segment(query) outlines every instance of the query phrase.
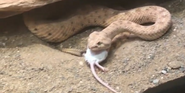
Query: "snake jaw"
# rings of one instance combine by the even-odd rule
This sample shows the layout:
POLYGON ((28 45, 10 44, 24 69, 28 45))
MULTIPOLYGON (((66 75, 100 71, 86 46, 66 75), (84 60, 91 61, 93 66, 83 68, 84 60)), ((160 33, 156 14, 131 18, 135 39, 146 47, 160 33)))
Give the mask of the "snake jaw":
POLYGON ((106 50, 110 48, 111 46, 112 40, 109 38, 103 33, 95 31, 96 32, 91 33, 89 36, 88 43, 87 47, 93 51, 97 51, 106 50))
POLYGON ((93 51, 99 51, 106 50, 110 48, 111 44, 105 44, 103 43, 99 44, 97 43, 93 45, 92 44, 88 44, 89 46, 87 47, 93 51))

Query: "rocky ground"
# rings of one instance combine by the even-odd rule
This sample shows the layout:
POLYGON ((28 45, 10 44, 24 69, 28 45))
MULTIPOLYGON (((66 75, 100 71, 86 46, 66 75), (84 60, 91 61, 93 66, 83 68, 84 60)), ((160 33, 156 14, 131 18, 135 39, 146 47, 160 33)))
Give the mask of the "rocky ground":
MULTIPOLYGON (((0 39, 0 93, 111 93, 109 90, 100 84, 94 79, 90 70, 83 57, 79 57, 64 53, 55 48, 53 44, 49 44, 39 39, 27 30, 20 15, 9 18, 0 20, 0 32, 1 30, 0 39)), ((156 4, 166 8, 170 11, 172 15, 173 25, 169 31, 161 38, 157 40, 153 41, 146 41, 138 39, 134 40, 130 40, 122 45, 109 55, 108 59, 102 65, 110 70, 107 72, 103 72, 97 69, 96 71, 101 78, 111 86, 122 93, 141 93, 145 90, 151 87, 157 86, 161 84, 180 77, 185 76, 185 8, 185 0, 172 0, 172 1, 156 4)), ((94 29, 89 29, 79 34, 74 36, 61 44, 64 47, 71 47, 81 49, 85 48, 88 35, 93 31, 100 28, 92 28, 94 29)))

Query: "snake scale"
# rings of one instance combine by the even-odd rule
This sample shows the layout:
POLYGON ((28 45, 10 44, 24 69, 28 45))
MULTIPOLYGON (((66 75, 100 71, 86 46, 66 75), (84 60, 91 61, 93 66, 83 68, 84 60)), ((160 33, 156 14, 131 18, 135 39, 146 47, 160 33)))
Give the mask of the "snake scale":
MULTIPOLYGON (((24 15, 24 22, 25 24, 31 32, 40 38, 48 42, 61 42, 67 39, 78 32, 85 27, 92 26, 98 26, 107 27, 102 31, 100 32, 105 32, 109 38, 110 36, 111 40, 115 35, 120 33, 121 31, 119 30, 123 30, 136 34, 137 36, 147 40, 150 40, 158 38, 161 36, 170 28, 171 24, 171 16, 169 12, 169 11, 162 7, 158 6, 147 6, 136 8, 129 10, 125 11, 115 10, 111 8, 99 6, 86 6, 83 12, 83 9, 79 11, 78 15, 73 15, 64 20, 63 19, 53 20, 55 21, 45 19, 41 19, 42 15, 38 15, 40 16, 38 18, 36 13, 29 14, 31 13, 25 14, 24 15), (154 22, 154 25, 150 26, 143 26, 139 24, 147 23, 149 22, 154 22), (118 30, 120 31, 115 31, 118 30)), ((96 46, 97 42, 94 40, 90 41, 92 39, 90 38, 89 42, 88 46, 92 48, 92 46, 96 46)), ((92 35, 89 36, 95 38, 101 37, 101 35, 97 36, 92 34, 92 35)))

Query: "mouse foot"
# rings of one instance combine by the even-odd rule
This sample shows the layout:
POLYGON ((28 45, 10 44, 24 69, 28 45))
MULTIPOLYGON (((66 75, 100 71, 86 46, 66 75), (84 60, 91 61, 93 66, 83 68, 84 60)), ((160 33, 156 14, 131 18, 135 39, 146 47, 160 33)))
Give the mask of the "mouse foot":
POLYGON ((98 63, 95 63, 96 66, 100 69, 105 72, 108 71, 108 68, 106 68, 102 66, 98 63))

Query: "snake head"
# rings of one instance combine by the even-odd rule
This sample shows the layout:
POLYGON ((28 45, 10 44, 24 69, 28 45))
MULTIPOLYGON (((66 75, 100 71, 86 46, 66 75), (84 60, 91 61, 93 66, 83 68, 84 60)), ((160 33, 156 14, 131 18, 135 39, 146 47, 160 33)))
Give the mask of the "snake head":
POLYGON ((88 45, 87 46, 90 50, 95 51, 107 50, 108 49, 111 47, 111 42, 112 42, 110 38, 107 37, 105 33, 103 33, 95 31, 96 32, 91 33, 89 36, 88 41, 88 45))

